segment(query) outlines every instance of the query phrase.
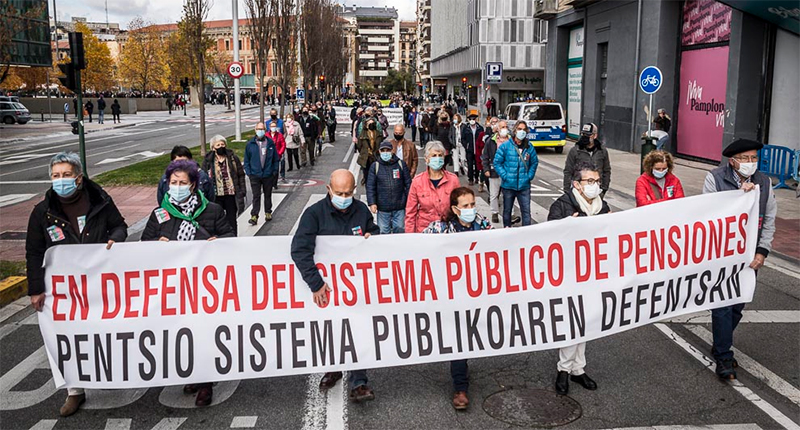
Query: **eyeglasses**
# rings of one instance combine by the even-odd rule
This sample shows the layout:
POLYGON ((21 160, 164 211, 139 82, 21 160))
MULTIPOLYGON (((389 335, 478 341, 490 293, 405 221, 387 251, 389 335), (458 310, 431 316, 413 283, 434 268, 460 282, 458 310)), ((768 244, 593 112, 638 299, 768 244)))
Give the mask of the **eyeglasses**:
POLYGON ((741 162, 756 162, 760 159, 759 158, 756 154, 756 156, 741 156, 733 157, 734 160, 741 162))
POLYGON ((588 178, 590 179, 583 179, 579 182, 585 182, 589 185, 593 185, 600 182, 600 180, 598 179, 588 178))

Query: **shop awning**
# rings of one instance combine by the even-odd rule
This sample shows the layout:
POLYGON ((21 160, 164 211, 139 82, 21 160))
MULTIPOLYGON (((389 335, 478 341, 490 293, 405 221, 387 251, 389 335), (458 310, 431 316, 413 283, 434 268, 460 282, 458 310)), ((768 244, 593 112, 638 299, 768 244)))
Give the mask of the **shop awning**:
POLYGON ((776 25, 795 34, 800 34, 800 3, 795 0, 717 0, 744 12, 749 13, 776 25))

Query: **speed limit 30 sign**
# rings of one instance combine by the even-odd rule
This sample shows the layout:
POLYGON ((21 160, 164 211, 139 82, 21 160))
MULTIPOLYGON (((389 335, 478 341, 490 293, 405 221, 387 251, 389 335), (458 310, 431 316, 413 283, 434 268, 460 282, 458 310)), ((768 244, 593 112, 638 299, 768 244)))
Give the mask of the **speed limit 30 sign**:
POLYGON ((233 62, 231 63, 230 63, 227 69, 228 74, 229 74, 232 78, 237 79, 242 77, 244 73, 243 65, 239 62, 233 62))

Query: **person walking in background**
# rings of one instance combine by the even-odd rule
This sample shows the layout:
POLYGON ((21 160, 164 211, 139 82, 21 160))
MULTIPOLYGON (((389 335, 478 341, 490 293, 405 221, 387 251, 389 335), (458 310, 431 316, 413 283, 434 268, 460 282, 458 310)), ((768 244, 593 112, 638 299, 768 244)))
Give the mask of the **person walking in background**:
MULTIPOLYGON (((195 163, 199 172, 198 181, 199 179, 199 189, 209 201, 214 201, 215 198, 214 187, 207 173, 200 166, 195 163)), ((191 151, 186 146, 178 145, 171 150, 170 157, 170 161, 181 160, 188 160, 194 162, 191 151)), ((157 191, 157 204, 160 204, 169 188, 169 178, 164 174, 159 182, 159 185, 157 191)))
POLYGON ((483 132, 483 127, 477 123, 477 115, 473 114, 468 117, 468 124, 461 127, 461 134, 460 143, 463 150, 464 157, 462 159, 462 165, 464 163, 466 172, 469 185, 472 186, 481 176, 476 164, 476 145, 483 132))
POLYGON ((379 130, 379 125, 377 119, 367 115, 363 129, 361 129, 355 149, 358 153, 357 163, 361 168, 362 184, 366 184, 367 176, 367 169, 375 162, 380 143, 382 140, 382 135, 379 130))
POLYGON ((166 104, 168 108, 168 114, 171 115, 173 109, 173 105, 174 105, 172 97, 168 96, 166 98, 166 104))
POLYGON ((286 151, 286 141, 283 134, 283 121, 279 119, 268 121, 268 131, 267 135, 274 143, 280 159, 279 170, 279 175, 276 175, 275 189, 278 187, 278 176, 280 176, 280 180, 285 183, 286 182, 285 175, 285 162, 284 155, 286 151))
POLYGON ((117 99, 114 99, 114 100, 111 106, 112 118, 113 122, 116 123, 121 122, 120 118, 121 108, 121 107, 117 99))
POLYGON ((268 222, 272 220, 272 192, 278 173, 280 158, 274 141, 268 137, 263 123, 258 122, 255 129, 255 136, 248 141, 245 148, 244 169, 249 179, 253 196, 250 225, 257 225, 263 191, 265 219, 268 222))
MULTIPOLYGON (((320 308, 328 306, 328 294, 331 294, 331 287, 324 281, 316 265, 315 257, 316 241, 319 236, 348 236, 359 235, 367 239, 372 235, 379 234, 380 230, 373 220, 373 215, 364 203, 353 198, 356 186, 353 174, 346 169, 338 169, 331 174, 326 197, 306 209, 300 217, 297 230, 292 239, 291 248, 291 257, 302 277, 313 293, 313 301, 320 308)), ((367 370, 350 370, 349 375, 349 398, 351 402, 369 401, 374 399, 374 392, 368 385, 367 370)), ((324 391, 333 388, 343 376, 342 371, 325 373, 319 384, 319 388, 324 391)))
POLYGON ((72 101, 74 114, 75 118, 78 118, 79 114, 78 105, 78 101, 76 96, 73 96, 72 101))
POLYGON ((336 129, 337 127, 336 112, 335 108, 329 103, 327 102, 324 115, 327 126, 327 130, 329 139, 329 143, 334 143, 336 139, 335 140, 336 129))
POLYGON ((611 174, 610 158, 607 150, 598 138, 598 129, 596 125, 592 123, 585 123, 581 129, 581 135, 576 144, 569 152, 565 163, 563 185, 565 191, 570 190, 572 179, 572 174, 576 166, 580 164, 587 163, 596 165, 601 175, 601 191, 604 197, 610 186, 611 174))
POLYGON ((452 146, 452 151, 453 171, 458 177, 465 172, 465 149, 462 145, 462 138, 467 127, 463 122, 460 114, 456 113, 453 117, 452 125, 449 129, 448 139, 452 146))
MULTIPOLYGON (((381 234, 404 233, 405 219, 405 209, 408 195, 411 184, 411 179, 407 166, 399 157, 392 153, 393 145, 389 140, 380 143, 379 158, 368 168, 366 186, 368 204, 372 213, 377 214, 377 221, 381 234)), ((395 127, 403 127, 399 122, 395 127)))
MULTIPOLYGON (((490 230, 494 227, 488 220, 477 214, 475 194, 473 190, 467 187, 459 187, 452 191, 449 198, 450 205, 446 215, 440 220, 432 222, 421 232, 427 234, 448 234, 469 231, 477 231, 490 230)), ((468 363, 466 359, 450 361, 450 367, 453 389, 452 406, 457 410, 466 410, 469 405, 468 393, 469 381, 468 363)))
MULTIPOLYGON (((548 216, 548 221, 558 220, 570 217, 592 216, 609 213, 610 208, 601 195, 599 170, 592 164, 585 161, 575 167, 569 189, 551 205, 548 216)), ((558 371, 555 386, 556 393, 560 395, 567 395, 569 391, 569 381, 574 381, 588 390, 597 390, 597 384, 585 372, 586 361, 585 352, 587 343, 583 342, 578 344, 559 349, 559 360, 557 366, 558 371)))
POLYGON ((298 171, 301 167, 298 151, 305 145, 304 139, 300 125, 297 121, 295 121, 291 113, 287 113, 284 119, 284 123, 283 133, 286 144, 286 154, 285 156, 288 160, 289 167, 288 170, 290 173, 296 164, 298 171))
MULTIPOLYGON (((319 120, 314 116, 310 115, 308 107, 303 106, 300 117, 297 120, 301 127, 304 137, 305 142, 304 153, 307 153, 311 166, 315 166, 315 155, 316 143, 319 136, 319 120)), ((305 165, 305 160, 302 164, 305 165)))
POLYGON ((417 110, 415 106, 411 106, 410 110, 406 119, 408 125, 407 127, 411 129, 411 141, 412 143, 416 142, 416 138, 418 126, 417 115, 417 110))
POLYGON ((663 201, 684 197, 684 192, 680 180, 672 173, 674 166, 672 155, 667 152, 657 150, 649 153, 645 158, 643 162, 643 167, 644 173, 637 179, 635 187, 636 206, 639 207, 663 201))
POLYGON ((90 124, 92 121, 92 116, 94 109, 94 105, 90 99, 85 103, 85 108, 90 124))
POLYGON ((397 123, 393 130, 392 151, 398 158, 404 161, 409 171, 409 173, 412 179, 416 175, 418 164, 418 152, 416 147, 413 142, 404 138, 405 130, 402 124, 397 123))
POLYGON ((420 233, 432 222, 441 220, 448 212, 450 192, 459 187, 459 180, 455 175, 444 168, 445 149, 441 142, 432 140, 425 147, 426 170, 413 178, 406 206, 405 233, 420 233))
POLYGON ((515 200, 519 203, 522 225, 526 226, 531 224, 530 208, 531 190, 531 184, 535 176, 538 166, 538 157, 533 146, 527 139, 528 127, 526 122, 521 120, 516 123, 513 138, 499 145, 494 160, 494 168, 501 180, 501 188, 503 196, 503 225, 507 228, 512 226, 512 212, 515 200))
MULTIPOLYGON (((450 127, 451 129, 450 115, 442 108, 436 116, 436 122, 434 127, 433 138, 441 143, 445 150, 445 168, 449 165, 453 165, 453 156, 454 148, 453 143, 450 139, 450 127)), ((458 177, 458 172, 453 171, 458 177)))
POLYGON ((660 129, 669 134, 671 127, 671 120, 664 109, 661 107, 658 111, 658 116, 654 120, 654 122, 660 125, 660 129))
POLYGON ((483 174, 488 180, 489 201, 492 214, 492 223, 499 223, 499 199, 502 181, 495 168, 494 160, 498 149, 501 145, 510 139, 506 121, 504 120, 498 120, 492 128, 492 133, 485 140, 485 145, 481 156, 483 168, 483 174))
MULTIPOLYGON (((96 183, 83 176, 83 166, 77 153, 61 152, 52 157, 49 163, 48 170, 51 182, 51 188, 47 190, 42 201, 37 204, 30 214, 25 241, 27 285, 31 305, 37 311, 42 312, 45 302, 45 278, 44 257, 47 249, 59 245, 92 244, 106 244, 106 249, 110 249, 117 242, 124 242, 127 238, 127 224, 111 197, 96 183)), ((60 416, 66 417, 74 414, 86 400, 84 389, 75 387, 67 388, 68 396, 60 410, 60 416)))
POLYGON ((237 216, 245 211, 246 183, 246 175, 240 159, 233 151, 227 148, 227 140, 221 135, 214 135, 210 141, 211 151, 207 154, 203 162, 203 169, 208 175, 214 188, 215 202, 219 204, 225 212, 226 219, 232 228, 234 235, 238 235, 237 216))
POLYGON ((103 95, 101 93, 100 95, 97 102, 98 114, 98 123, 103 125, 104 121, 104 111, 106 107, 106 102, 103 95))

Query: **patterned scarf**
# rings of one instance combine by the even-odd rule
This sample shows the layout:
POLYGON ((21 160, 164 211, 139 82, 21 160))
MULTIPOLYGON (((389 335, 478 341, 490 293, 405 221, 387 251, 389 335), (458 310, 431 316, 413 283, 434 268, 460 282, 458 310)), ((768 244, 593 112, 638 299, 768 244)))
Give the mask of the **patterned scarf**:
POLYGON ((207 201, 200 191, 193 193, 185 202, 178 202, 167 194, 162 202, 162 206, 168 213, 174 217, 182 220, 178 233, 177 240, 182 241, 189 241, 194 240, 198 225, 195 220, 205 209, 207 205, 207 201))

